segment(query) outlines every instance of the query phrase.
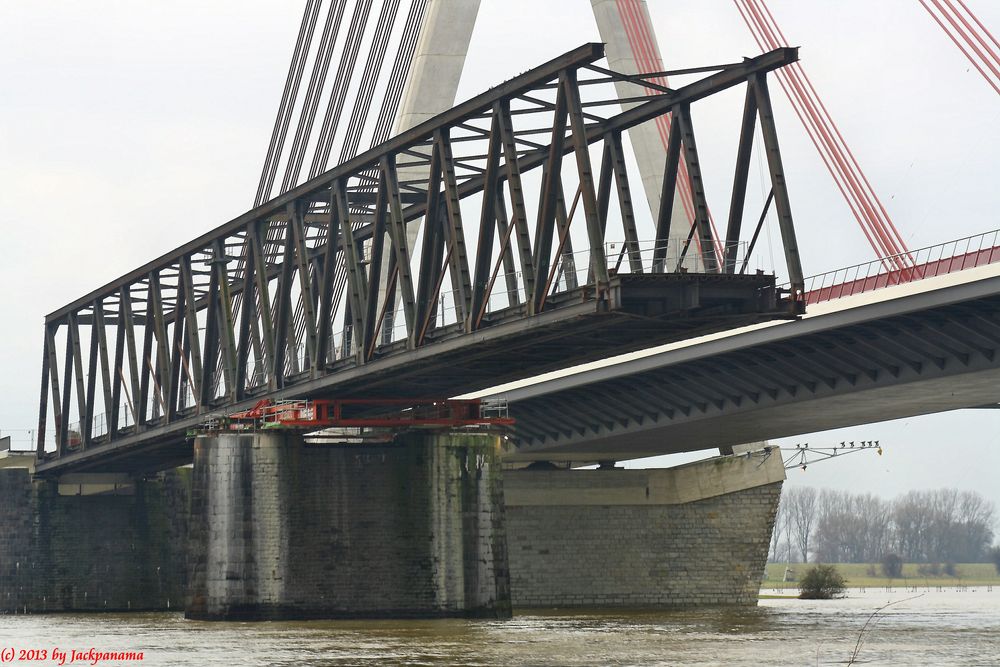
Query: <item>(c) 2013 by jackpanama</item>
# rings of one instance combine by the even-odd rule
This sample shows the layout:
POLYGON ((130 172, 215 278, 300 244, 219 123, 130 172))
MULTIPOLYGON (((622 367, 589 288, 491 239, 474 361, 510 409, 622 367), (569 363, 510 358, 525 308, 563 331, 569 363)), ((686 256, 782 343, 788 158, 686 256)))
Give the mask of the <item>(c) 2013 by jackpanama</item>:
POLYGON ((97 665, 103 662, 140 662, 144 660, 144 653, 140 651, 113 651, 103 650, 92 647, 83 650, 54 647, 50 649, 44 648, 32 648, 28 649, 6 646, 0 648, 0 664, 30 662, 60 665, 76 664, 87 665, 97 665))

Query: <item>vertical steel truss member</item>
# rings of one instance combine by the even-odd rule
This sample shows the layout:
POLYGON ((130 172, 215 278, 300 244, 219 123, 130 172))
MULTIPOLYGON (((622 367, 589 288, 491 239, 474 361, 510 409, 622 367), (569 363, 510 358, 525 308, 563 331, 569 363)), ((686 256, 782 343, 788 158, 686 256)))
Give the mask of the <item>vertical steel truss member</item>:
POLYGON ((797 49, 780 49, 740 63, 682 71, 708 75, 680 88, 667 89, 596 66, 604 47, 590 43, 516 77, 365 152, 60 309, 45 318, 38 448, 44 453, 47 426, 55 426, 56 456, 150 432, 164 432, 171 424, 248 401, 284 395, 341 372, 349 372, 471 333, 534 317, 540 320, 583 303, 607 300, 621 274, 670 273, 681 263, 661 246, 645 261, 640 246, 621 133, 631 127, 670 113, 673 128, 655 238, 665 240, 679 163, 684 159, 699 213, 693 228, 704 250, 717 247, 708 222, 691 109, 702 98, 741 84, 748 87, 724 256, 705 262, 706 272, 734 274, 753 125, 759 116, 792 288, 800 291, 802 281, 780 155, 766 85, 766 73, 796 61, 797 49), (612 86, 625 78, 654 92, 624 112, 612 86), (625 240, 621 252, 607 253, 609 228, 625 240), (538 188, 538 206, 531 210, 526 199, 538 188), (409 226, 424 221, 413 243, 409 226))

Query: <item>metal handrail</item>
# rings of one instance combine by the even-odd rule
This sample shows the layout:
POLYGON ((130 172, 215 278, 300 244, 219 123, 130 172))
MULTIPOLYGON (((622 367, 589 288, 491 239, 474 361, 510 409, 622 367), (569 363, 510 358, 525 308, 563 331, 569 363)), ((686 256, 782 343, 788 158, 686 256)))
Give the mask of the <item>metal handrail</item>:
MULTIPOLYGON (((894 285, 903 284, 938 275, 943 275, 1000 261, 1000 229, 998 229, 905 252, 878 258, 870 261, 813 275, 805 279, 805 293, 814 295, 810 302, 825 301, 894 285), (956 265, 950 260, 974 256, 974 260, 956 265), (887 270, 884 266, 896 264, 901 267, 887 270), (843 287, 837 293, 833 294, 835 287, 843 287), (990 253, 984 259, 984 252, 990 253), (823 290, 830 290, 824 295, 823 290)), ((789 287, 787 282, 781 287, 789 287)))

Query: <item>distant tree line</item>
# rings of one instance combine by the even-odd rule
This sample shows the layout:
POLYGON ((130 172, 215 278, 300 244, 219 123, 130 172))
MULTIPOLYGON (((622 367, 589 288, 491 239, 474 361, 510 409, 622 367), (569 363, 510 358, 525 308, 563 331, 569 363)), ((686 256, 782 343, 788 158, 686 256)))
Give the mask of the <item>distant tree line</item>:
POLYGON ((880 563, 889 555, 898 556, 903 562, 932 563, 993 562, 995 553, 991 548, 997 516, 995 504, 975 492, 946 489, 909 492, 889 501, 873 495, 793 486, 783 491, 772 538, 770 555, 771 561, 842 563, 880 563))

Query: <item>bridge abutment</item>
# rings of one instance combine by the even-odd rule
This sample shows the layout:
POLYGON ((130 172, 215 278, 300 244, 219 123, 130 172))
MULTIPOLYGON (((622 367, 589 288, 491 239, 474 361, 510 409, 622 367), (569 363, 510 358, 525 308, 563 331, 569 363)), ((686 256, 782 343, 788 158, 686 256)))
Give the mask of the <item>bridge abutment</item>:
POLYGON ((490 434, 412 432, 399 436, 392 444, 309 445, 295 432, 211 433, 196 439, 190 534, 188 617, 213 620, 366 617, 509 617, 510 601, 498 436, 490 434))
POLYGON ((139 611, 177 609, 183 605, 185 592, 185 552, 189 479, 188 470, 170 471, 145 480, 110 481, 100 478, 89 484, 85 475, 76 475, 73 483, 60 484, 58 480, 33 480, 29 468, 0 468, 0 613, 21 613, 95 611, 139 611))
POLYGON ((506 471, 505 491, 513 607, 687 607, 711 605, 756 605, 784 474, 780 454, 760 451, 743 455, 718 457, 667 469, 529 470, 506 471))

